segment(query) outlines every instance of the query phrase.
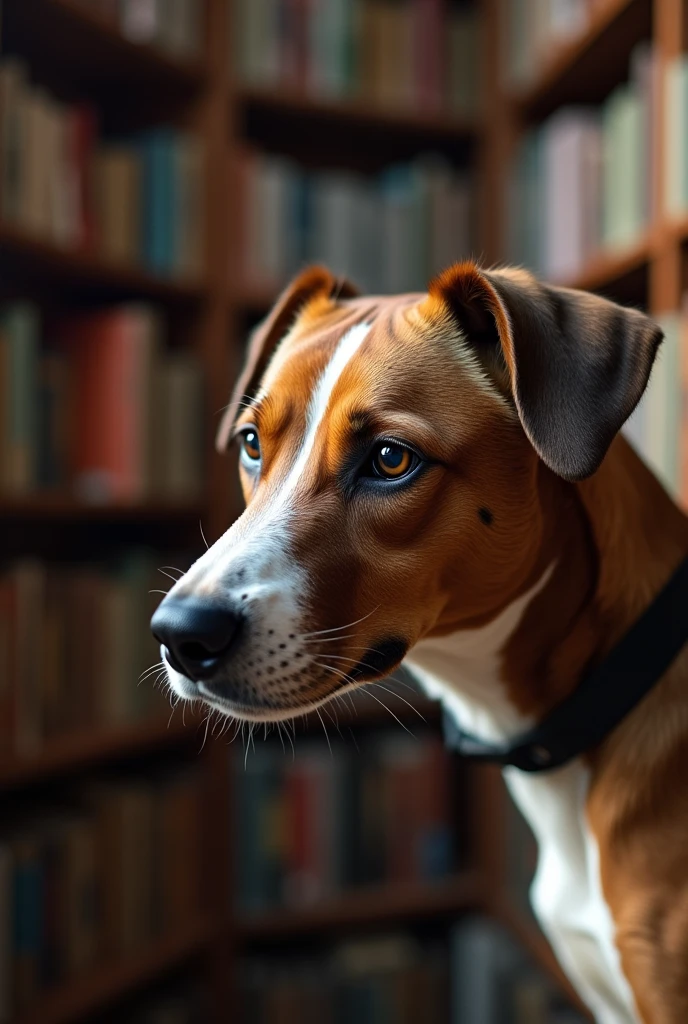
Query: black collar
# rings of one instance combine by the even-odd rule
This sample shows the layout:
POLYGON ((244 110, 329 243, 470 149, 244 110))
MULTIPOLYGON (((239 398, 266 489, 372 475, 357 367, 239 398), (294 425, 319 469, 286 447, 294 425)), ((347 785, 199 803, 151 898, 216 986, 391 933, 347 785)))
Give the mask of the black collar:
POLYGON ((463 732, 449 712, 444 713, 445 742, 464 756, 505 766, 513 766, 530 773, 557 768, 600 743, 642 699, 666 671, 688 639, 688 558, 686 558, 651 604, 601 664, 588 675, 571 695, 558 705, 534 728, 516 738, 508 745, 491 745, 463 732))

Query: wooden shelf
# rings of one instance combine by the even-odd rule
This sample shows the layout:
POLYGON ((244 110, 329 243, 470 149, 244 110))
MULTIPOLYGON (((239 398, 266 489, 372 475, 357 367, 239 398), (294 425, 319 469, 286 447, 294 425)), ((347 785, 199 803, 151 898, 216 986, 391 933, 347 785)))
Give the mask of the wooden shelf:
POLYGON ((153 520, 197 522, 206 509, 202 503, 172 503, 156 501, 140 503, 117 503, 89 504, 69 495, 45 493, 19 498, 4 497, 0 495, 0 520, 48 520, 52 522, 63 520, 86 522, 149 522, 153 520))
POLYGON ((407 161, 430 149, 442 152, 455 163, 465 163, 479 134, 478 120, 439 114, 426 114, 381 107, 361 99, 317 99, 297 91, 281 88, 250 88, 239 86, 230 95, 230 122, 239 136, 253 144, 298 160, 307 166, 325 168, 345 168, 371 174, 393 163, 407 161))
POLYGON ((629 55, 634 45, 650 35, 652 27, 652 6, 649 0, 605 0, 592 16, 586 29, 579 37, 554 49, 549 59, 533 83, 513 96, 512 100, 520 115, 527 119, 541 119, 565 103, 572 102, 600 102, 614 86, 627 79, 629 55))
POLYGON ((123 298, 135 298, 182 304, 197 303, 205 297, 206 289, 204 283, 183 281, 154 274, 142 268, 111 263, 93 254, 59 247, 51 242, 28 236, 21 230, 9 224, 0 224, 0 269, 5 279, 4 287, 13 286, 18 282, 35 282, 55 293, 63 294, 65 290, 74 293, 123 298))
POLYGON ((238 939, 245 944, 268 944, 326 932, 337 933, 354 930, 383 928, 395 924, 424 920, 449 918, 480 905, 483 893, 482 878, 474 873, 464 873, 449 880, 432 883, 413 883, 385 888, 365 888, 344 893, 338 898, 306 910, 280 909, 253 917, 239 918, 236 930, 238 939))
POLYGON ((49 741, 34 756, 16 757, 8 761, 0 761, 0 790, 14 789, 41 781, 54 780, 56 776, 68 774, 82 769, 95 767, 127 756, 141 754, 192 740, 196 734, 197 724, 193 714, 186 714, 187 724, 182 723, 181 714, 177 714, 170 723, 167 714, 162 720, 120 726, 115 728, 95 727, 91 730, 49 741))
POLYGON ((130 87, 142 88, 163 95, 172 92, 180 95, 193 94, 200 90, 206 82, 206 72, 201 59, 188 60, 170 55, 158 48, 133 42, 124 37, 118 27, 86 3, 78 3, 73 0, 23 0, 19 3, 7 3, 5 32, 14 47, 27 54, 31 62, 41 67, 47 66, 66 80, 83 88, 87 85, 111 89, 115 83, 119 89, 130 87), (37 21, 42 25, 40 34, 35 29, 37 21))
POLYGON ((147 984, 198 954, 212 941, 218 930, 207 921, 199 921, 179 935, 161 940, 151 947, 118 962, 109 963, 101 968, 40 999, 34 1008, 16 1020, 16 1024, 64 1024, 77 1020, 102 1008, 108 1008, 112 1001, 147 984))
POLYGON ((622 287, 628 284, 628 279, 646 270, 653 252, 653 241, 650 235, 646 235, 633 245, 623 249, 615 250, 595 256, 582 271, 565 284, 569 287, 592 291, 599 291, 622 287))
POLYGON ((238 87, 235 92, 235 100, 239 107, 259 109, 273 112, 282 117, 315 120, 326 118, 350 129, 372 129, 422 135, 435 140, 444 138, 454 141, 457 136, 474 137, 480 132, 477 119, 458 118, 449 114, 415 113, 393 107, 376 107, 375 102, 362 99, 320 99, 302 92, 277 87, 273 88, 238 87))

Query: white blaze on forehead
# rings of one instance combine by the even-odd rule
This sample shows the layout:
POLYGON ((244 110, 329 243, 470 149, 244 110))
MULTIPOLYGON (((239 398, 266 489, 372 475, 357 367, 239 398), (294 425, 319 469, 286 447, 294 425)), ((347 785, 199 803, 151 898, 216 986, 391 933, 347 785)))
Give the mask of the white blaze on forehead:
POLYGON ((271 615, 290 620, 287 632, 296 632, 300 597, 308 586, 304 568, 295 562, 289 552, 290 532, 284 527, 290 515, 290 500, 311 457, 318 429, 325 418, 333 391, 344 370, 360 347, 371 328, 369 322, 353 326, 340 340, 329 362, 315 385, 308 405, 304 436, 291 468, 277 493, 264 503, 251 520, 251 530, 242 533, 242 516, 191 568, 172 589, 213 593, 222 591, 230 566, 241 566, 247 571, 240 589, 265 601, 270 593, 275 600, 271 615))
POLYGON ((308 406, 306 421, 306 430, 299 453, 284 483, 280 493, 280 501, 284 500, 295 488, 307 465, 313 449, 318 429, 326 414, 333 391, 344 370, 360 347, 370 329, 370 323, 362 323, 354 326, 341 338, 331 359, 317 383, 308 406))

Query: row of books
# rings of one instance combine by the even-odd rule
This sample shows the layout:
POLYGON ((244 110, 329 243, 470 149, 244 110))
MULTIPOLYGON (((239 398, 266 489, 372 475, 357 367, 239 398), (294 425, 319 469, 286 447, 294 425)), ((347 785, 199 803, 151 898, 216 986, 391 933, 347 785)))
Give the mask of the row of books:
POLYGON ((203 20, 203 3, 199 0, 75 0, 78 4, 91 14, 96 13, 103 19, 104 23, 119 30, 125 38, 137 43, 151 45, 172 56, 184 59, 195 57, 200 53, 202 42, 203 20))
POLYGON ((282 749, 268 744, 235 757, 236 822, 234 832, 238 840, 238 895, 241 905, 251 911, 279 904, 303 907, 351 887, 385 882, 399 885, 446 876, 455 866, 452 764, 439 738, 407 739, 382 735, 361 744, 361 753, 333 744, 332 754, 325 743, 306 744, 293 760, 284 757, 282 749))
POLYGON ((502 930, 486 918, 468 918, 452 927, 447 938, 422 942, 408 934, 398 933, 351 941, 334 949, 329 955, 293 955, 288 960, 247 960, 238 972, 243 996, 240 1020, 246 1024, 317 1022, 324 1024, 418 1024, 556 1024, 582 1024, 584 1018, 563 1003, 542 973, 534 969, 502 930))
POLYGON ((527 265, 554 281, 571 282, 594 254, 631 245, 638 240, 655 214, 654 204, 657 154, 656 123, 657 63, 649 44, 640 44, 632 53, 630 81, 614 90, 600 108, 563 107, 539 127, 525 135, 516 156, 509 185, 510 193, 509 260, 527 265))
POLYGON ((286 160, 247 152, 238 167, 241 221, 238 226, 242 273, 248 286, 277 287, 307 262, 324 262, 336 273, 349 276, 358 286, 375 293, 391 293, 426 289, 429 278, 455 261, 472 253, 474 234, 474 202, 470 178, 455 171, 439 157, 430 154, 407 166, 394 167, 373 180, 347 172, 310 173, 286 160))
POLYGON ((606 5, 609 0, 509 0, 501 5, 504 19, 504 33, 505 51, 504 70, 508 85, 525 88, 538 78, 558 48, 564 46, 583 35, 598 11, 606 5))
POLYGON ((125 266, 138 264, 159 274, 187 278, 198 278, 203 268, 203 227, 204 165, 202 145, 198 137, 166 127, 151 129, 132 139, 100 139, 97 113, 91 104, 66 105, 31 83, 25 63, 15 58, 4 58, 0 64, 0 213, 4 221, 31 236, 68 249, 93 253, 125 266))
POLYGON ((677 58, 667 63, 665 86, 666 117, 665 126, 666 150, 665 179, 665 189, 667 212, 673 216, 685 216, 688 211, 688 54, 683 53, 677 58))
POLYGON ((154 688, 155 677, 138 684, 142 673, 160 660, 159 649, 147 625, 160 596, 150 589, 167 589, 169 582, 155 568, 163 559, 143 550, 117 553, 109 565, 44 563, 31 559, 16 562, 0 574, 0 766, 3 759, 37 754, 51 739, 69 734, 170 715, 169 702, 159 689, 154 688))
POLYGON ((152 497, 180 501, 198 499, 204 483, 203 373, 200 359, 190 351, 166 346, 166 320, 152 307, 140 304, 44 317, 34 304, 21 303, 8 306, 0 315, 0 494, 18 495, 48 489, 69 490, 89 502, 134 501, 152 497))
POLYGON ((302 4, 287 0, 237 0, 234 58, 244 81, 252 85, 285 87, 323 97, 356 97, 386 108, 432 112, 443 110, 459 115, 474 115, 480 102, 481 32, 478 5, 453 5, 441 0, 320 0, 316 3, 302 4))
POLYGON ((199 781, 195 769, 169 770, 153 778, 101 779, 84 783, 68 797, 65 793, 60 807, 30 814, 24 806, 4 806, 0 846, 0 1022, 15 1020, 46 992, 102 964, 139 953, 158 937, 175 935, 196 924, 201 908, 200 815, 199 781))
POLYGON ((688 508, 688 295, 680 312, 659 316, 658 321, 664 332, 664 339, 658 353, 645 394, 624 428, 624 432, 639 453, 653 470, 673 497, 688 508))

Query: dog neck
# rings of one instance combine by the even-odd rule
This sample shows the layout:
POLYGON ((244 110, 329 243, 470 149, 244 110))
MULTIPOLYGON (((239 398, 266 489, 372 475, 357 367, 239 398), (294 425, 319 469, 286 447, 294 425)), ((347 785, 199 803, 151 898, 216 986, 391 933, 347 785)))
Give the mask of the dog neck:
POLYGON ((539 484, 543 526, 539 547, 519 590, 489 623, 470 629, 462 629, 420 641, 405 662, 431 696, 444 702, 463 728, 486 741, 508 741, 532 725, 575 689, 585 672, 598 664, 654 597, 688 549, 688 521, 624 440, 618 437, 598 473, 581 484, 565 483, 541 466, 539 484))

